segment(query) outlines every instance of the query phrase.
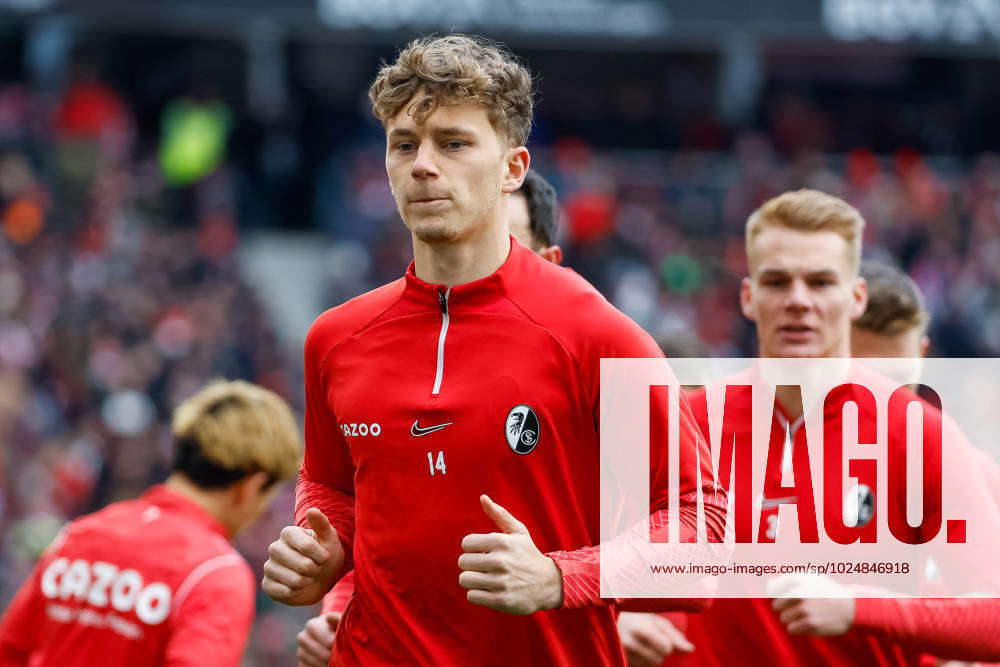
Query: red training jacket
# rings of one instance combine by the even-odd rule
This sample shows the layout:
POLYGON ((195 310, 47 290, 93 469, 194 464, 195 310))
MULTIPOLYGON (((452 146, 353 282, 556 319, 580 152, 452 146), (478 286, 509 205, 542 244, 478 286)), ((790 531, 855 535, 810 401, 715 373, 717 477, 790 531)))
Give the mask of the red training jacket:
POLYGON ((237 667, 253 620, 256 582, 249 566, 227 540, 223 526, 195 504, 165 486, 155 486, 136 500, 119 502, 71 522, 39 562, 0 621, 0 666, 46 667, 133 667, 137 665, 172 667, 237 667))
MULTIPOLYGON (((297 488, 296 520, 305 527, 304 510, 314 506, 324 511, 338 531, 347 555, 344 571, 354 568, 356 589, 336 635, 332 664, 475 664, 624 665, 612 607, 599 599, 598 548, 579 549, 599 542, 599 360, 603 357, 663 357, 655 342, 574 272, 547 262, 513 241, 507 261, 491 276, 450 288, 421 281, 410 267, 405 277, 323 313, 312 326, 305 345, 306 402, 304 463, 297 488), (458 581, 462 537, 498 530, 480 508, 481 493, 487 493, 526 525, 539 549, 553 557, 563 574, 564 608, 522 616, 508 615, 469 603, 458 581)), ((656 514, 667 507, 667 456, 654 447, 651 455, 651 503, 656 514)), ((693 447, 705 446, 684 403, 680 439, 693 447)), ((680 471, 680 493, 694 493, 697 478, 694 463, 680 471)), ((708 506, 710 527, 722 520, 724 508, 708 506)), ((682 537, 694 533, 693 513, 685 516, 682 537)), ((714 487, 709 465, 700 470, 705 486, 714 487)))

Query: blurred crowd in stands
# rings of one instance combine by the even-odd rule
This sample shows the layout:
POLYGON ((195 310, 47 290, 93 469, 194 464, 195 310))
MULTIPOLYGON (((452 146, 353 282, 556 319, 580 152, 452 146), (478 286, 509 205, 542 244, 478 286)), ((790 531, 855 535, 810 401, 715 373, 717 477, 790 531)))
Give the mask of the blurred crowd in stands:
MULTIPOLYGON (((738 309, 738 284, 746 273, 743 232, 747 216, 764 201, 786 190, 809 187, 835 194, 857 206, 866 218, 865 255, 898 264, 911 275, 925 293, 933 321, 931 332, 935 356, 1000 356, 1000 156, 985 152, 968 161, 946 156, 926 156, 906 147, 881 157, 862 147, 840 155, 803 150, 790 155, 776 151, 773 137, 763 132, 738 133, 729 152, 632 150, 594 150, 581 139, 570 136, 532 150, 533 166, 556 186, 563 208, 559 239, 567 253, 565 263, 586 277, 619 307, 657 338, 670 354, 684 356, 743 356, 755 353, 751 328, 738 309)), ((408 238, 398 221, 380 165, 381 147, 374 144, 343 163, 352 169, 340 198, 349 214, 333 218, 330 227, 339 238, 353 238, 371 274, 359 287, 356 274, 346 291, 343 284, 332 285, 331 303, 396 277, 409 252, 408 238)))
MULTIPOLYGON (((300 378, 298 364, 281 353, 268 314, 238 274, 234 253, 239 239, 221 146, 207 147, 194 143, 195 156, 173 146, 174 133, 196 103, 182 100, 168 110, 160 153, 143 158, 133 151, 132 121, 127 103, 113 90, 84 73, 50 109, 17 84, 0 88, 0 457, 0 609, 65 521, 116 500, 133 497, 165 476, 173 456, 169 419, 174 407, 215 377, 242 378, 261 384, 294 401, 300 378)), ((270 601, 263 598, 250 657, 255 665, 284 664, 302 619, 284 610, 269 614, 270 601)), ((267 515, 240 538, 239 547, 259 573, 267 548, 292 513, 292 487, 288 485, 267 515)), ((202 141, 220 141, 202 127, 202 141)))
MULTIPOLYGON (((247 186, 254 168, 241 160, 247 148, 232 146, 239 119, 209 90, 195 90, 163 106, 157 137, 140 137, 129 99, 82 66, 61 95, 51 100, 18 83, 0 83, 0 539, 0 607, 65 520, 138 492, 162 477, 170 460, 169 413, 178 402, 214 377, 243 378, 262 384, 301 406, 299 358, 280 351, 270 316, 238 274, 235 253, 247 215, 268 189, 247 186)), ((1000 156, 984 153, 971 157, 926 156, 903 146, 880 156, 863 147, 831 155, 823 137, 832 121, 801 98, 789 97, 758 130, 741 131, 707 120, 690 130, 695 140, 671 150, 595 149, 582 134, 562 134, 550 122, 533 148, 533 165, 557 187, 564 211, 560 235, 568 263, 678 356, 741 356, 753 354, 752 333, 738 310, 738 280, 745 274, 742 224, 757 204, 789 188, 812 187, 836 194, 857 205, 867 219, 865 254, 897 262, 916 280, 928 298, 934 356, 1000 356, 1000 156)), ((410 246, 385 182, 381 136, 372 123, 361 121, 310 175, 314 225, 337 244, 327 301, 332 305, 398 276, 409 262, 410 246)), ((259 599, 260 614, 247 661, 253 665, 284 665, 304 616, 259 599)), ((292 489, 287 487, 271 512, 239 541, 245 556, 259 570, 268 544, 292 515, 292 489)), ((264 221, 279 229, 284 220, 264 221)))

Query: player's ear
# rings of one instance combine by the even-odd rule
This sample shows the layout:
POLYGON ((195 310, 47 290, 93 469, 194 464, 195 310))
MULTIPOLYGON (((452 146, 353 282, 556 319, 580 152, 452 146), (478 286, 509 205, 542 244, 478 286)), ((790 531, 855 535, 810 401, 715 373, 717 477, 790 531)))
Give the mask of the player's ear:
POLYGON ((741 282, 740 287, 740 304, 743 315, 749 320, 754 321, 753 311, 751 307, 752 301, 752 283, 750 277, 744 277, 741 282))
POLYGON ((523 146, 518 146, 507 150, 505 161, 505 175, 503 179, 501 191, 508 194, 517 191, 521 186, 530 165, 530 155, 527 148, 523 146))
POLYGON ((867 307, 868 299, 868 289, 867 282, 864 278, 859 276, 855 280, 852 290, 852 295, 853 303, 851 313, 851 322, 859 319, 864 313, 867 307))
POLYGON ((552 245, 544 248, 537 253, 544 259, 557 265, 561 265, 563 261, 563 251, 559 245, 552 245))
POLYGON ((244 505, 248 502, 255 501, 264 493, 264 490, 270 480, 266 472, 256 472, 239 479, 234 485, 235 500, 238 506, 244 505))

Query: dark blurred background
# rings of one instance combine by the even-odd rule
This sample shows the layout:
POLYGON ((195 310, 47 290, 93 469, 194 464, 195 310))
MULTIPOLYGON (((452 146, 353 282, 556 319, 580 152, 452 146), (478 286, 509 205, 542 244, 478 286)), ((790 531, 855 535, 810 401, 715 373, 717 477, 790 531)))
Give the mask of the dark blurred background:
MULTIPOLYGON (((742 231, 747 214, 766 199, 789 188, 814 187, 845 197, 867 216, 866 255, 899 262, 927 295, 936 356, 1000 355, 1000 82, 1000 0, 762 0, 752 3, 633 0, 283 0, 0 0, 0 605, 4 605, 61 523, 161 480, 170 462, 169 414, 179 401, 213 377, 245 378, 269 387, 301 406, 301 345, 305 330, 320 311, 402 274, 411 248, 385 183, 382 130, 368 112, 366 89, 380 62, 417 33, 478 32, 507 42, 538 77, 539 99, 531 142, 533 166, 556 185, 563 207, 560 239, 567 261, 661 342, 668 353, 680 356, 741 356, 754 354, 752 332, 738 311, 738 282, 745 272, 742 231)), ((262 597, 246 665, 293 665, 294 636, 310 611, 278 607, 262 597)), ((239 547, 259 571, 267 546, 291 516, 292 494, 288 487, 270 513, 240 541, 239 547)))

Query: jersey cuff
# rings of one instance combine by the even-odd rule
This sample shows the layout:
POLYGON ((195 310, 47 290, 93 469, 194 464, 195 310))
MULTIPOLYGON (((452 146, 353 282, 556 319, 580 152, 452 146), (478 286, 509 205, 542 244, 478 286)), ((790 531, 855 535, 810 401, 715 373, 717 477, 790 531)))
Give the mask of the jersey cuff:
POLYGON ((892 605, 886 603, 891 603, 891 600, 876 598, 855 598, 855 613, 852 625, 852 629, 856 629, 870 631, 882 629, 886 615, 893 612, 892 605))
POLYGON ((597 563, 589 559, 583 560, 574 557, 568 552, 561 551, 544 554, 554 561, 562 576, 562 604, 560 608, 571 609, 597 604, 601 604, 599 579, 597 563))

